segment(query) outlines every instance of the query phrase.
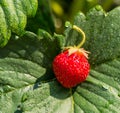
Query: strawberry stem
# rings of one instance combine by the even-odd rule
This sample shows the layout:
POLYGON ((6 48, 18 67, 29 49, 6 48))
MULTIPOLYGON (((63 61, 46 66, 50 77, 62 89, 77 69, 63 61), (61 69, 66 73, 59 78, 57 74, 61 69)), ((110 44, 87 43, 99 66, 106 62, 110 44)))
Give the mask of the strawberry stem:
POLYGON ((75 25, 73 25, 72 29, 73 29, 77 31, 81 34, 82 34, 82 42, 81 40, 80 44, 77 45, 77 48, 80 48, 85 42, 85 38, 86 40, 85 34, 82 29, 81 29, 75 25))

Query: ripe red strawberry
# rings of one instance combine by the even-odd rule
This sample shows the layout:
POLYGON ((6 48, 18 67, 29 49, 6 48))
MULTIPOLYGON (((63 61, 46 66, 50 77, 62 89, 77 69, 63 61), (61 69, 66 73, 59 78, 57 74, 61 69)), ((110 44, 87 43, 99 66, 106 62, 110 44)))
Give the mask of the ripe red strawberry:
POLYGON ((79 49, 75 47, 71 47, 68 49, 56 56, 53 62, 53 70, 55 75, 57 79, 64 87, 69 88, 73 87, 80 83, 84 81, 88 75, 89 74, 90 66, 87 59, 87 50, 86 52, 83 48, 79 49))

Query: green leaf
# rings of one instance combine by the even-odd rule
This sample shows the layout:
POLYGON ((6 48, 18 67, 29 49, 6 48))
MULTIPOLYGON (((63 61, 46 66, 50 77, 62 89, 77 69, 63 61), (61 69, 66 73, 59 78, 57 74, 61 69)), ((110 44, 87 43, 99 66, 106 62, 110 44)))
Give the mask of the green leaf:
POLYGON ((40 87, 38 89, 25 93, 26 99, 23 103, 23 112, 28 113, 34 113, 32 112, 37 113, 37 112, 41 113, 60 113, 58 112, 67 113, 72 113, 73 106, 71 105, 73 104, 72 101, 71 93, 69 89, 66 89, 61 86, 61 85, 54 81, 50 81, 52 82, 45 83, 40 85, 40 87))
POLYGON ((77 87, 75 94, 78 98, 74 101, 78 102, 78 106, 85 112, 87 113, 91 112, 100 113, 118 113, 120 109, 120 105, 119 107, 120 101, 120 76, 119 78, 120 70, 120 66, 119 68, 120 63, 120 59, 116 59, 110 62, 104 63, 98 66, 94 69, 91 70, 90 75, 87 80, 88 81, 84 83, 77 87), (87 106, 86 108, 84 105, 84 103, 87 106), (79 99, 79 103, 78 101, 79 99), (83 103, 82 101, 83 99, 83 103))
POLYGON ((57 41, 53 38, 46 32, 44 30, 44 35, 42 34, 38 37, 34 34, 30 32, 26 32, 26 33, 23 38, 16 37, 12 37, 8 44, 3 48, 0 49, 0 112, 9 113, 7 112, 12 113, 19 109, 20 109, 22 102, 23 94, 30 90, 35 89, 43 82, 47 82, 46 81, 54 78, 53 73, 51 68, 53 59, 61 48, 57 47, 57 41))
POLYGON ((44 76, 46 72, 46 69, 33 62, 21 59, 11 58, 7 58, 3 59, 0 59, 0 111, 6 113, 8 112, 11 113, 15 112, 20 105, 21 107, 21 100, 23 93, 31 89, 34 89, 38 86, 35 86, 35 82, 37 82, 37 79, 42 80, 44 79, 44 76))
POLYGON ((13 36, 7 46, 1 49, 0 50, 0 58, 6 58, 6 57, 18 59, 20 58, 20 59, 22 58, 23 59, 32 61, 45 68, 47 68, 47 70, 46 75, 49 70, 51 74, 52 72, 51 67, 53 59, 60 50, 60 47, 58 45, 59 41, 58 41, 52 37, 51 36, 51 35, 46 32, 47 31, 42 30, 42 34, 41 35, 40 33, 38 38, 34 33, 30 32, 26 32, 22 38, 14 37, 13 36))
POLYGON ((55 30, 53 19, 50 5, 50 1, 48 0, 38 0, 38 9, 36 14, 34 18, 28 19, 27 28, 27 30, 31 31, 35 33, 37 33, 38 29, 40 28, 45 30, 51 34, 52 34, 56 31, 55 30))
MULTIPOLYGON (((86 50, 91 52, 92 53, 88 55, 90 56, 89 60, 91 64, 98 64, 115 58, 119 56, 120 56, 120 31, 119 33, 120 25, 120 7, 118 7, 106 14, 100 6, 96 6, 96 7, 92 9, 88 12, 86 16, 84 14, 80 13, 76 16, 74 24, 78 26, 85 32, 86 36, 86 41, 84 47, 86 50)), ((82 38, 81 37, 77 32, 72 30, 69 28, 68 28, 65 33, 66 35, 66 46, 71 45, 76 45, 80 42, 82 38)))
POLYGON ((11 31, 12 32, 18 35, 22 35, 24 33, 24 29, 26 25, 27 21, 27 16, 30 17, 35 15, 37 8, 37 0, 14 0, 16 1, 12 0, 0 0, 0 46, 5 46, 8 41, 11 35, 11 31))
MULTIPOLYGON (((44 83, 44 82, 39 83, 37 89, 34 89, 32 84, 27 82, 27 83, 32 85, 29 85, 25 86, 22 88, 14 88, 17 90, 13 90, 10 92, 6 92, 4 95, 2 99, 2 105, 4 105, 3 103, 5 103, 7 99, 9 99, 8 103, 10 103, 10 107, 15 109, 16 106, 16 109, 19 105, 19 107, 23 113, 38 113, 36 112, 45 113, 47 112, 52 113, 60 113, 58 112, 67 113, 114 113, 118 113, 120 110, 120 105, 119 107, 120 101, 120 76, 119 78, 120 70, 120 66, 119 68, 120 63, 120 59, 115 59, 115 60, 108 62, 102 64, 91 70, 90 74, 86 81, 78 86, 77 88, 72 90, 63 88, 56 80, 49 81, 44 83), (5 96, 6 93, 7 96, 5 96)), ((34 79, 30 77, 30 79, 28 76, 27 80, 30 81, 33 79, 34 82, 34 79)), ((2 106, 2 111, 6 110, 6 107, 2 106)), ((7 82, 10 79, 6 79, 7 82)), ((20 80, 17 82, 20 83, 20 80)), ((25 79, 26 78, 22 79, 25 80, 25 79)))
POLYGON ((75 89, 74 89, 72 93, 71 90, 63 88, 57 83, 53 81, 51 82, 45 83, 40 85, 38 89, 25 93, 26 98, 24 102, 23 103, 23 112, 28 113, 28 112, 31 113, 36 112, 44 113, 49 111, 49 113, 60 113, 58 112, 67 113, 114 113, 118 113, 120 110, 120 76, 119 78, 120 70, 120 66, 119 68, 120 63, 120 59, 117 59, 110 62, 104 63, 98 66, 94 69, 92 69, 88 78, 85 82, 81 84, 75 89))

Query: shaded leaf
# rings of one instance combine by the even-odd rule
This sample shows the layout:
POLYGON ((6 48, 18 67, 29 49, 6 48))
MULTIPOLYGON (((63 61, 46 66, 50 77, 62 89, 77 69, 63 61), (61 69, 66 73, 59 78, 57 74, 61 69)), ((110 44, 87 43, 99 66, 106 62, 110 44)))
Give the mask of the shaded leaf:
POLYGON ((38 7, 37 12, 34 18, 29 19, 27 25, 27 30, 31 31, 35 33, 37 33, 38 29, 40 28, 45 30, 51 34, 53 34, 55 31, 55 29, 52 15, 50 5, 50 1, 48 0, 38 0, 38 7))
POLYGON ((51 70, 52 62, 53 58, 54 58, 59 50, 59 47, 57 47, 57 41, 49 35, 48 34, 48 33, 44 31, 44 35, 39 35, 39 38, 34 34, 30 32, 26 32, 26 33, 23 38, 16 37, 12 37, 8 44, 3 48, 0 49, 0 111, 5 113, 10 112, 8 113, 18 112, 15 110, 19 110, 22 106, 22 102, 23 94, 28 91, 31 90, 36 89, 41 83, 50 79, 53 79, 52 68, 51 70), (4 106, 8 105, 7 106, 7 107, 4 106), (49 45, 49 49, 48 47, 49 45))
POLYGON ((55 38, 52 38, 50 34, 49 34, 45 31, 42 30, 42 33, 44 34, 40 34, 38 38, 35 34, 34 34, 30 32, 26 32, 26 33, 22 38, 18 38, 16 37, 11 39, 11 40, 6 47, 5 47, 1 49, 0 50, 0 58, 4 58, 8 57, 13 58, 18 58, 32 61, 46 68, 48 68, 48 70, 51 70, 51 64, 53 59, 59 51, 60 49, 57 45, 58 41, 53 39, 55 38))

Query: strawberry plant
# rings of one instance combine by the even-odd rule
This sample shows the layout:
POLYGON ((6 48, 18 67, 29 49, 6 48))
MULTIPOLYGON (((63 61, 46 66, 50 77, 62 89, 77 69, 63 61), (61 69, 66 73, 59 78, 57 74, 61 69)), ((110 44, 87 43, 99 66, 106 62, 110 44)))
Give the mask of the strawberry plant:
POLYGON ((68 26, 64 32, 64 34, 56 34, 54 30, 54 26, 51 13, 49 10, 49 5, 48 1, 42 0, 1 0, 0 3, 0 65, 0 113, 119 113, 120 109, 120 43, 120 6, 114 9, 107 13, 100 6, 96 6, 93 8, 85 15, 81 12, 76 15, 73 24, 77 26, 83 30, 86 36, 86 40, 83 46, 86 50, 90 52, 89 56, 90 70, 89 75, 85 81, 76 85, 75 87, 71 88, 66 88, 61 85, 57 80, 55 76, 52 68, 52 64, 54 59, 61 51, 65 47, 77 45, 81 42, 82 38, 81 34, 74 30, 68 26))
POLYGON ((85 39, 85 35, 84 33, 81 29, 74 25, 73 24, 72 29, 78 30, 77 31, 82 34, 83 38, 81 42, 81 44, 80 42, 77 46, 71 47, 73 46, 65 47, 64 46, 63 52, 58 55, 54 58, 53 63, 53 70, 55 75, 57 79, 64 87, 69 88, 75 87, 76 85, 81 83, 81 82, 85 81, 87 77, 89 74, 90 69, 90 65, 87 59, 88 59, 88 54, 89 52, 84 50, 83 48, 79 48, 84 44, 86 37, 85 39))

